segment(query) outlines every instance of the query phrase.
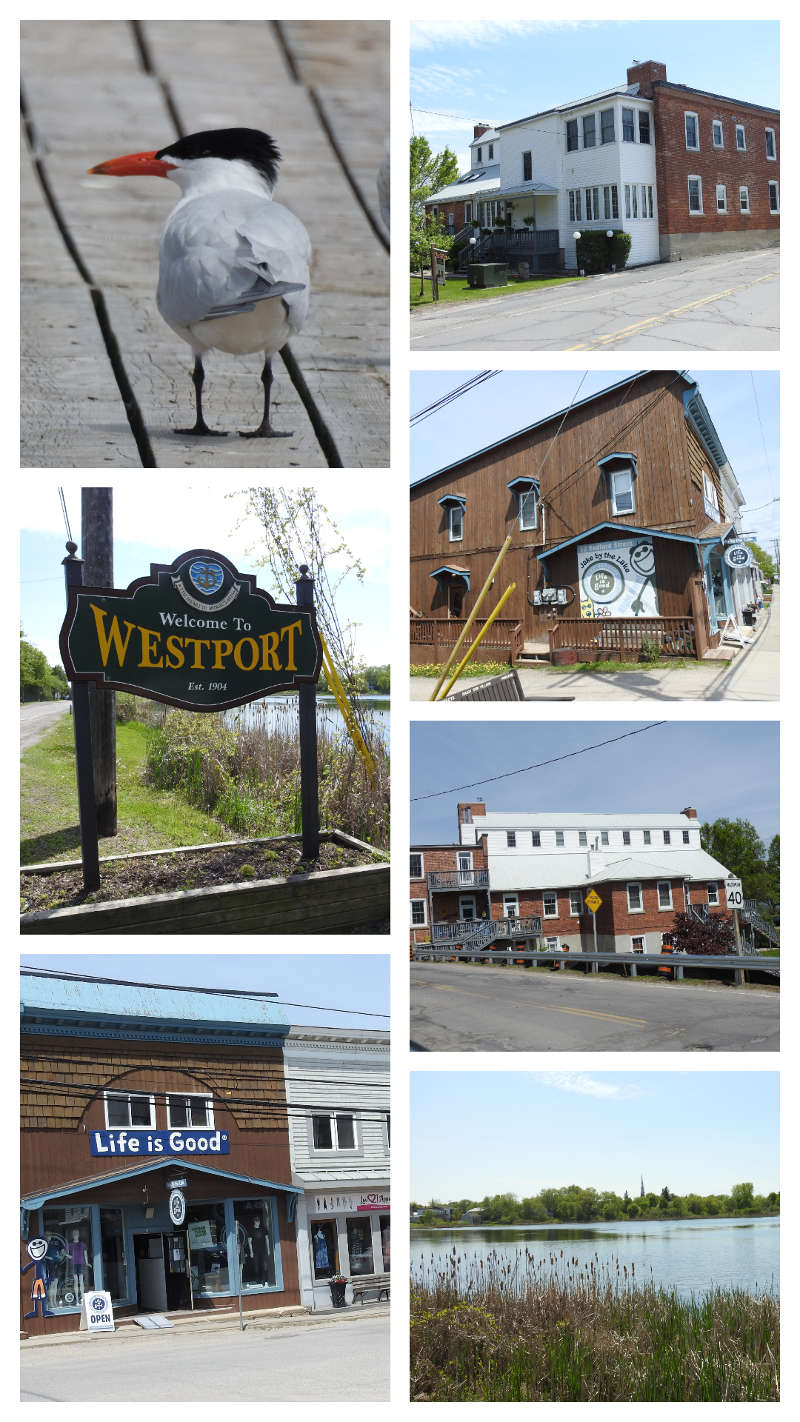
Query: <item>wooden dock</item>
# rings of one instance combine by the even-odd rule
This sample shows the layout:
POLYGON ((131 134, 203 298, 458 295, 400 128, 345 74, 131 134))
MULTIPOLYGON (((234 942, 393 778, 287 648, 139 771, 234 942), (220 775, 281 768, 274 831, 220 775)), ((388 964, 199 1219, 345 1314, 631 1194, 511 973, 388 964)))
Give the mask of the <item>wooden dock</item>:
POLYGON ((22 24, 23 144, 22 181, 22 466, 58 468, 177 467, 261 468, 386 467, 389 461, 389 238, 380 216, 375 180, 388 143, 389 27, 387 22, 147 21, 32 21, 22 24), (233 431, 226 439, 187 439, 174 431, 194 421, 191 351, 162 321, 155 304, 158 238, 178 191, 161 179, 87 177, 86 169, 113 155, 164 147, 182 133, 232 125, 262 128, 273 136, 284 155, 275 196, 304 221, 314 249, 311 308, 307 326, 274 363, 273 409, 276 427, 295 431, 291 439, 247 441, 234 432, 257 425, 261 413, 260 356, 235 359, 213 351, 207 358, 203 408, 210 426, 233 431))

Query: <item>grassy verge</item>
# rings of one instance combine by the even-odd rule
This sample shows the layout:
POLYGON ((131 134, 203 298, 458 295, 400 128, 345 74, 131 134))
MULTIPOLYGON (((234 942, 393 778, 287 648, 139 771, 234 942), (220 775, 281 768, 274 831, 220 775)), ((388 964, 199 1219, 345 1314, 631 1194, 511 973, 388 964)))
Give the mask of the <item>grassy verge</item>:
POLYGON ((485 1265, 464 1272, 454 1254, 447 1268, 420 1271, 411 1281, 411 1397, 419 1401, 773 1401, 778 1399, 779 1302, 770 1294, 752 1295, 737 1289, 712 1289, 704 1296, 683 1300, 675 1291, 635 1282, 633 1271, 593 1263, 584 1267, 551 1254, 549 1262, 528 1258, 524 1278, 518 1278, 514 1266, 491 1256, 485 1265))
MULTIPOLYGON (((465 278, 450 276, 446 284, 439 286, 439 301, 448 303, 478 300, 485 298, 509 296, 522 292, 572 284, 581 278, 537 278, 521 281, 515 281, 503 287, 471 288, 467 286, 465 278)), ((424 295, 419 295, 419 277, 410 279, 410 300, 412 310, 422 306, 434 304, 429 281, 426 281, 424 295)))
MULTIPOLYGON (((510 664, 506 662, 488 662, 478 663, 470 662, 462 671, 459 678, 490 676, 498 675, 510 671, 510 664)), ((429 664, 411 665, 409 674, 413 677, 433 677, 437 679, 441 675, 444 663, 429 664)), ((458 663, 454 663, 452 671, 458 663)))
MULTIPOLYGON (((117 726, 118 835, 100 841, 100 854, 105 855, 217 841, 226 837, 222 823, 205 812, 189 805, 171 793, 159 792, 145 784, 142 777, 146 758, 148 731, 143 724, 133 721, 117 726)), ((25 752, 21 762, 21 864, 52 862, 80 857, 80 846, 72 716, 64 716, 38 744, 25 752)))

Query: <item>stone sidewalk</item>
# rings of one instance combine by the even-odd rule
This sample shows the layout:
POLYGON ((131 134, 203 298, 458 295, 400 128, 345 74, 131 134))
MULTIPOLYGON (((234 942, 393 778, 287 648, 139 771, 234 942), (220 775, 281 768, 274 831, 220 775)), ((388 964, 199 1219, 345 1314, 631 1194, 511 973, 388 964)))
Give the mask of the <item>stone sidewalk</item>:
MULTIPOLYGON (((590 673, 546 666, 517 669, 526 700, 540 702, 568 697, 583 701, 686 701, 715 700, 760 702, 777 700, 779 695, 779 588, 775 586, 772 603, 760 616, 754 642, 736 654, 730 664, 690 662, 682 666, 649 669, 645 666, 623 673, 590 673)), ((411 701, 428 701, 435 685, 434 678, 411 677, 410 694, 411 701)), ((477 684, 476 680, 462 678, 456 688, 477 684)), ((504 713, 514 703, 501 703, 504 713)))

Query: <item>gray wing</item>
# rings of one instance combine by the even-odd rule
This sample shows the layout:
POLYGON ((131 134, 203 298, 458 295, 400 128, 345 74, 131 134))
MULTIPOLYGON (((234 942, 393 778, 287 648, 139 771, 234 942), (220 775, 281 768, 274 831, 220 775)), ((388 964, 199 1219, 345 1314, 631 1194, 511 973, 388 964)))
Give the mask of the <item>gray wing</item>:
POLYGON ((236 191, 218 195, 210 194, 179 205, 168 221, 161 241, 158 307, 168 324, 180 328, 220 317, 252 311, 257 302, 272 299, 284 300, 291 330, 300 330, 308 310, 310 245, 306 229, 285 207, 251 193, 236 191))

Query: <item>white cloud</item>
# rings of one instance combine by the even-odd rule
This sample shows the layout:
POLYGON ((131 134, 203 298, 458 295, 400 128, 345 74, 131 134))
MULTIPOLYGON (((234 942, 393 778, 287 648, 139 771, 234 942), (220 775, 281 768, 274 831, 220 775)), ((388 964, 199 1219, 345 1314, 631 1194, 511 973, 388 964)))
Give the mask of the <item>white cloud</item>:
POLYGON ((621 1085, 607 1079, 602 1080, 583 1072, 534 1072, 533 1076, 542 1085, 577 1094, 601 1098, 623 1098, 640 1095, 639 1089, 632 1085, 621 1085))
POLYGON ((472 95, 476 91, 471 86, 475 76, 474 70, 435 64, 412 68, 410 77, 412 93, 416 90, 423 94, 440 94, 443 90, 456 89, 465 97, 472 95))
POLYGON ((451 48, 461 45, 476 48, 505 40, 511 37, 566 28, 572 29, 595 24, 590 21, 543 21, 509 19, 491 20, 486 19, 470 20, 445 20, 417 21, 411 23, 410 45, 412 50, 424 50, 444 46, 451 48))

